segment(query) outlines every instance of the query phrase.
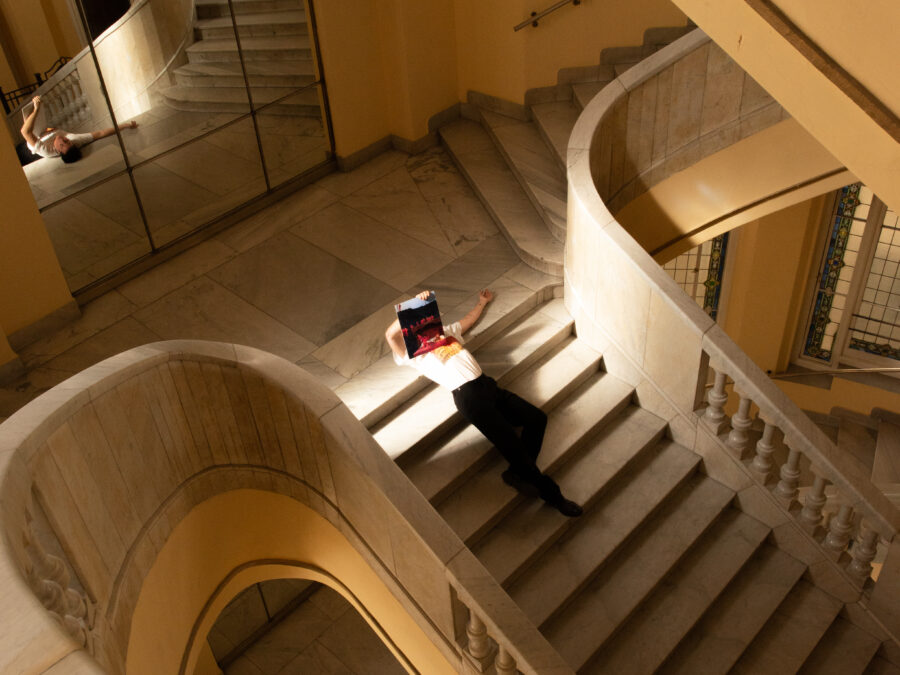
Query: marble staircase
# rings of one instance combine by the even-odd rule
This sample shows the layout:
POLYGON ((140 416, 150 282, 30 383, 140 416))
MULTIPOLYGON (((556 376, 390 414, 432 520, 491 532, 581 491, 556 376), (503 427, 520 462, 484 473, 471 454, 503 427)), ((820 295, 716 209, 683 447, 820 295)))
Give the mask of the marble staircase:
MULTIPOLYGON (((238 0, 234 2, 235 18, 244 59, 244 65, 255 107, 270 103, 314 82, 315 68, 305 11, 299 0, 238 0)), ((196 3, 195 42, 186 49, 188 63, 174 70, 175 85, 163 90, 164 99, 171 107, 186 111, 244 113, 250 109, 228 3, 224 0, 203 0, 196 3)), ((299 93, 271 109, 271 113, 319 117, 318 93, 311 89, 299 93)))
POLYGON ((567 496, 585 506, 584 516, 570 520, 536 499, 526 498, 502 482, 500 474, 507 466, 483 436, 460 419, 449 394, 386 359, 372 367, 372 377, 386 374, 388 367, 408 378, 389 385, 379 401, 344 393, 344 400, 365 422, 375 438, 568 663, 578 673, 750 673, 789 672, 900 673, 886 658, 881 641, 855 622, 841 601, 812 584, 805 565, 778 547, 769 528, 740 510, 733 491, 704 474, 700 456, 669 439, 664 421, 637 405, 633 387, 603 370, 603 357, 580 342, 561 300, 546 291, 525 299, 496 323, 476 326, 471 346, 485 371, 503 385, 543 408, 550 417, 538 466, 557 480, 567 496))
POLYGON ((523 109, 475 98, 483 104, 468 105, 465 111, 466 117, 442 127, 439 131, 442 141, 508 240, 523 260, 536 269, 561 276, 566 228, 567 188, 565 153, 569 136, 582 109, 608 83, 644 58, 692 30, 693 26, 647 29, 642 46, 604 48, 599 65, 561 71, 557 86, 527 92, 526 99, 532 103, 523 109))

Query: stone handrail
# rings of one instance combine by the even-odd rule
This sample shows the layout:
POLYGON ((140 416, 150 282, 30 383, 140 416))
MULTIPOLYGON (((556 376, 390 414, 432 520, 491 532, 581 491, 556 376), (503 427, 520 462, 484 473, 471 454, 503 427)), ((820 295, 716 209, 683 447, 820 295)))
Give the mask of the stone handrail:
MULTIPOLYGON (((495 667, 497 673, 569 673, 573 672, 333 392, 299 368, 271 354, 232 344, 181 341, 156 343, 127 351, 83 371, 34 400, 0 426, 0 672, 191 672, 210 622, 210 602, 222 607, 225 581, 256 561, 313 567, 331 575, 407 665, 429 674, 495 667), (276 545, 230 551, 227 536, 218 537, 214 551, 206 551, 195 535, 187 550, 171 552, 190 517, 219 498, 247 494, 289 502, 340 539, 346 551, 330 571, 320 558, 285 560, 284 538, 302 537, 302 532, 276 531, 276 545), (146 626, 141 590, 163 562, 184 558, 191 569, 169 569, 163 587, 201 569, 194 601, 181 589, 165 607, 165 627, 146 626), (380 596, 345 570, 356 559, 386 588, 380 596), (135 662, 147 643, 160 660, 153 664, 135 662)), ((263 537, 253 528, 249 541, 263 537)))
MULTIPOLYGON (((847 458, 683 291, 616 220, 609 200, 627 203, 636 193, 628 187, 630 166, 632 181, 661 172, 670 160, 640 151, 640 129, 632 128, 629 102, 633 93, 661 85, 655 81, 697 57, 708 42, 698 30, 643 61, 602 90, 583 111, 570 137, 567 154, 569 195, 565 274, 565 304, 575 320, 578 335, 603 354, 607 369, 635 384, 642 405, 669 421, 673 439, 703 455, 705 470, 743 495, 740 505, 774 528, 789 522, 807 543, 804 551, 815 550, 816 562, 832 566, 846 588, 838 594, 865 604, 863 593, 874 595, 894 584, 876 584, 870 576, 878 542, 890 545, 900 527, 900 513, 851 459, 847 458), (832 483, 842 497, 837 513, 823 513, 825 484, 832 483), (795 502, 801 472, 813 475, 813 486, 803 506, 795 502), (717 378, 704 410, 702 397, 710 374, 717 378), (725 388, 726 374, 735 383, 732 392, 725 388)), ((656 127, 700 129, 701 106, 678 110, 674 94, 670 107, 656 106, 656 127)), ((874 617, 895 640, 900 633, 900 623, 888 616, 874 617)), ((706 83, 695 81, 689 84, 699 98, 706 83)))

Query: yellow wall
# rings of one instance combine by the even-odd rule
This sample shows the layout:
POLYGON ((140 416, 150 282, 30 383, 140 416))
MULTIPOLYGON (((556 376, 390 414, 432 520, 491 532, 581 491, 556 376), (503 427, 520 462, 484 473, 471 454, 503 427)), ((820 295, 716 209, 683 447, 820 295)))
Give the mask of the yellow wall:
POLYGON ((822 225, 822 209, 827 197, 822 196, 787 208, 745 225, 739 229, 739 239, 733 253, 733 263, 729 270, 730 291, 725 301, 727 307, 722 328, 761 369, 776 372, 784 371, 789 362, 811 264, 816 255, 814 250, 817 235, 822 225))
POLYGON ((326 520, 307 507, 282 495, 244 489, 219 494, 194 508, 173 530, 143 582, 132 620, 126 663, 128 675, 177 673, 192 628, 199 620, 199 627, 186 672, 192 672, 209 629, 227 602, 248 585, 271 578, 306 577, 329 584, 359 609, 363 606, 379 625, 413 664, 422 672, 436 675, 456 673, 346 538, 326 520), (300 567, 288 565, 286 561, 296 561, 327 572, 329 576, 318 576, 300 567), (268 561, 273 564, 241 567, 252 561, 268 561), (212 599, 207 612, 203 606, 212 599), (218 585, 224 584, 217 596, 218 585))
MULTIPOLYGON (((900 143, 851 98, 840 84, 829 79, 753 10, 746 0, 672 0, 693 20, 844 165, 895 210, 900 208, 900 143)), ((883 31, 891 31, 896 24, 897 4, 888 0, 870 3, 859 0, 849 3, 844 0, 820 0, 814 4, 816 12, 826 11, 842 19, 820 44, 830 51, 850 33, 870 45, 866 50, 856 52, 859 61, 854 63, 854 69, 866 68, 882 73, 892 90, 891 102, 897 97, 896 89, 897 55, 892 38, 883 43, 876 41, 876 37, 865 33, 869 20, 862 22, 858 15, 873 12, 872 22, 884 21, 883 31)), ((855 49, 858 40, 852 40, 846 49, 855 49)), ((833 58, 844 58, 841 50, 833 58)))
POLYGON ((544 18, 536 29, 530 26, 515 33, 512 28, 530 16, 531 11, 543 8, 528 0, 512 0, 504 2, 484 2, 480 0, 455 0, 456 22, 459 62, 459 99, 464 100, 469 89, 522 104, 526 90, 556 84, 559 68, 598 65, 603 47, 641 45, 645 29, 652 27, 685 25, 686 17, 669 0, 645 0, 641 2, 585 2, 578 6, 569 5, 544 18))
POLYGON ((615 217, 647 251, 652 251, 714 220, 717 224, 664 250, 656 257, 659 262, 665 262, 711 238, 770 212, 853 181, 853 177, 842 174, 825 179, 823 184, 815 183, 800 190, 772 198, 789 186, 798 185, 840 169, 840 165, 829 152, 794 120, 788 119, 771 126, 703 159, 657 184, 624 207, 615 217))
MULTIPOLYGON (((9 132, 4 128, 0 135, 0 203, 3 207, 0 217, 0 323, 7 335, 28 326, 73 301, 67 286, 44 224, 17 159, 9 132)), ((3 357, 0 349, 0 364, 3 357)))
POLYGON ((830 389, 808 386, 785 380, 776 380, 778 386, 802 409, 828 414, 833 407, 843 407, 867 415, 876 407, 894 411, 900 411, 900 394, 840 378, 834 378, 830 389))
POLYGON ((65 0, 33 0, 26 2, 19 0, 0 0, 0 10, 9 30, 13 44, 4 45, 4 50, 14 50, 21 64, 23 71, 22 75, 29 81, 18 82, 16 86, 23 86, 33 80, 33 73, 46 71, 60 56, 74 57, 80 49, 79 39, 66 4, 65 0))
POLYGON ((667 0, 650 0, 638 4, 586 2, 577 7, 566 7, 544 21, 539 28, 513 32, 512 28, 534 8, 523 0, 512 2, 478 2, 474 0, 424 0, 412 4, 403 0, 361 1, 337 0, 315 4, 321 51, 333 120, 338 156, 347 156, 391 134, 413 141, 426 135, 428 119, 459 101, 465 101, 469 89, 522 104, 527 89, 555 84, 559 68, 599 64, 602 47, 640 44, 647 27, 684 25, 686 17, 667 0))
POLYGON ((900 70, 900 52, 895 48, 897 28, 900 24, 900 4, 894 0, 841 0, 837 2, 820 2, 811 3, 807 0, 778 0, 777 4, 792 22, 817 45, 826 45, 829 56, 897 115, 900 115, 900 89, 897 85, 897 74, 900 70))

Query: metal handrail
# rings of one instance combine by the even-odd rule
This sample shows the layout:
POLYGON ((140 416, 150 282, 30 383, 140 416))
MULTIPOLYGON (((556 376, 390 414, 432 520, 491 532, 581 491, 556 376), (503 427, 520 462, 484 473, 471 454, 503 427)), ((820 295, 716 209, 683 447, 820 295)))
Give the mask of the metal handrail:
POLYGON ((42 74, 37 72, 34 73, 35 82, 29 84, 17 89, 10 91, 4 91, 0 87, 0 96, 5 113, 8 115, 16 108, 30 95, 34 93, 48 78, 54 74, 71 59, 65 56, 61 56, 57 61, 53 63, 49 69, 42 74))
POLYGON ((799 377, 819 375, 826 375, 856 373, 900 373, 900 367, 877 367, 873 368, 854 368, 840 369, 818 370, 812 370, 805 372, 787 372, 774 374, 770 374, 770 379, 785 379, 795 377, 799 377))
POLYGON ((514 27, 514 33, 530 25, 537 28, 539 20, 545 16, 570 3, 577 5, 581 4, 581 0, 560 0, 560 1, 540 12, 533 11, 531 14, 531 18, 527 19, 514 27))

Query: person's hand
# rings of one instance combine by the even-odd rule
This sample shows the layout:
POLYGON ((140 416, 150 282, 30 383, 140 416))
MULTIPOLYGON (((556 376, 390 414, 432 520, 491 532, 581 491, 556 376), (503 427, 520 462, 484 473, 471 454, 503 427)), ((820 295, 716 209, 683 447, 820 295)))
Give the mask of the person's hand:
POLYGON ((427 301, 431 295, 432 291, 426 290, 427 291, 423 291, 416 295, 416 298, 419 299, 423 301, 427 301))
POLYGON ((35 109, 37 109, 41 103, 41 99, 40 95, 37 95, 33 97, 32 102, 34 106, 35 109))
POLYGON ((488 289, 482 289, 479 293, 479 302, 482 306, 486 306, 493 298, 493 293, 488 289))
POLYGON ((133 120, 129 122, 125 125, 132 129, 137 128, 138 124, 136 121, 133 120))

